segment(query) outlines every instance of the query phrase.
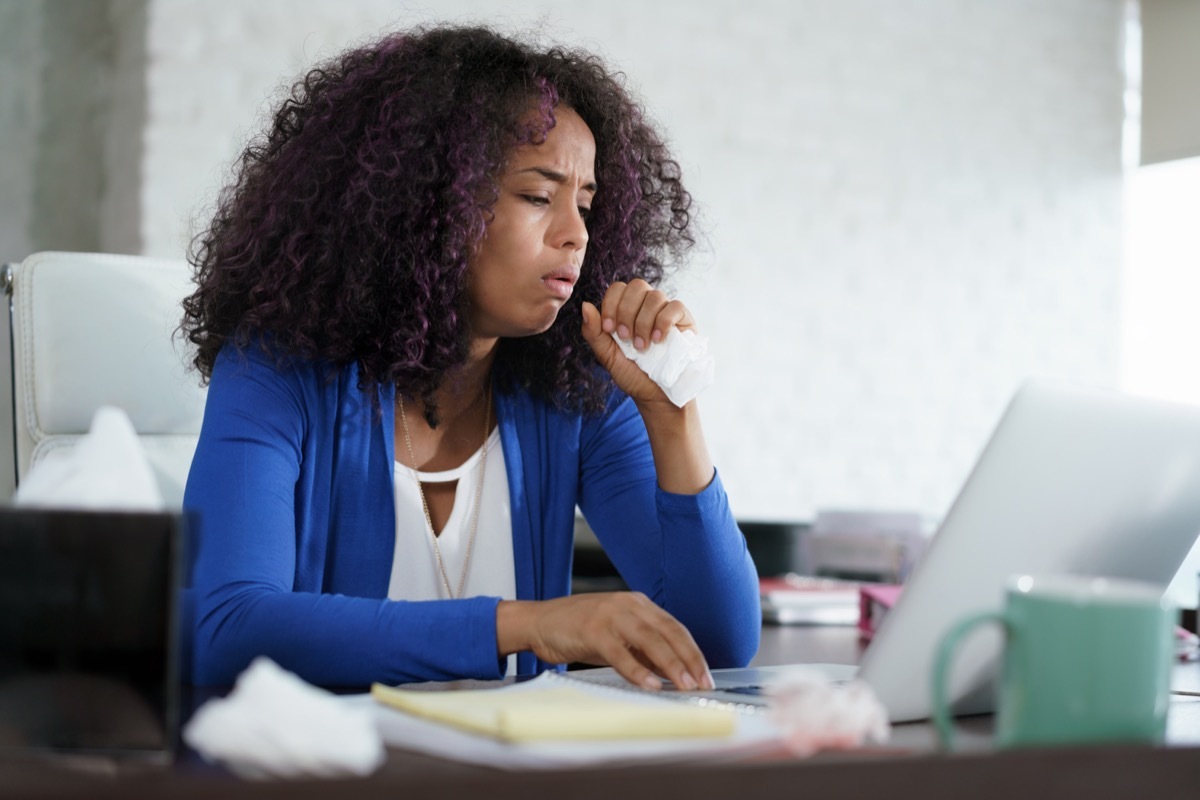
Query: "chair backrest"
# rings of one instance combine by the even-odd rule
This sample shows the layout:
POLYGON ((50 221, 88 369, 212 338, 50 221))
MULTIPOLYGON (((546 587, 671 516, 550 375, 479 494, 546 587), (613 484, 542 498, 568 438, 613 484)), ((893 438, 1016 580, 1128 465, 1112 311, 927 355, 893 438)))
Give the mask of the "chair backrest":
MULTIPOLYGON (((0 368, 0 376, 11 380, 13 417, 11 450, 6 449, 8 430, 0 439, 0 462, 11 462, 11 478, 5 463, 0 478, 17 485, 34 464, 64 455, 89 428, 96 409, 107 404, 126 411, 142 442, 168 508, 181 506, 183 489, 200 430, 206 394, 197 373, 189 369, 190 353, 175 333, 181 317, 181 301, 190 291, 190 271, 186 262, 124 255, 42 252, 5 268, 10 318, 4 332, 11 333, 11 369, 0 368)), ((0 484, 0 495, 13 489, 0 484)), ((9 348, 0 346, 0 353, 7 357, 9 348)))

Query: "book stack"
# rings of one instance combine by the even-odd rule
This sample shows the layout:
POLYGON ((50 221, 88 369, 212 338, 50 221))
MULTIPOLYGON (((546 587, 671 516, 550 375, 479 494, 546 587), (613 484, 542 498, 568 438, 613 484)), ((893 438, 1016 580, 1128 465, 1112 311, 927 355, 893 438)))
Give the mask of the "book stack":
POLYGON ((914 512, 844 511, 824 510, 819 512, 804 541, 804 561, 810 573, 870 582, 899 583, 904 580, 924 552, 933 530, 933 522, 914 512))
POLYGON ((790 573, 784 576, 760 578, 760 592, 764 622, 776 624, 817 625, 855 625, 859 619, 861 582, 800 575, 790 573))

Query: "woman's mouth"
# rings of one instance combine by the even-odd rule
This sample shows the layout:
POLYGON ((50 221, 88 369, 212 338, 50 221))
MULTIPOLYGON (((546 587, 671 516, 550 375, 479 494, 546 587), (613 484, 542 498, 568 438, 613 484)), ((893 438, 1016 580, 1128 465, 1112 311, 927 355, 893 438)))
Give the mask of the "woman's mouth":
POLYGON ((553 296, 564 301, 569 299, 573 292, 573 288, 578 279, 578 272, 571 269, 560 269, 543 276, 542 281, 553 296))

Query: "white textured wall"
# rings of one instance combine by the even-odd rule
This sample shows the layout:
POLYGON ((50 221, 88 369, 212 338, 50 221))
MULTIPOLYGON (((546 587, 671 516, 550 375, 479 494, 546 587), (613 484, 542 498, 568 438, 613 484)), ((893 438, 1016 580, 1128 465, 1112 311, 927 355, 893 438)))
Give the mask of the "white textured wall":
POLYGON ((37 249, 100 251, 100 219, 105 179, 104 148, 112 112, 114 42, 106 2, 47 2, 40 3, 43 15, 42 60, 40 76, 41 114, 37 130, 38 144, 34 161, 36 174, 31 227, 33 246, 37 249))
POLYGON ((944 511, 1015 386, 1027 375, 1052 375, 1095 383, 1116 384, 1119 280, 1121 80, 1117 63, 1122 0, 794 0, 696 3, 691 0, 497 3, 445 0, 432 11, 398 11, 395 2, 295 0, 152 0, 149 4, 147 109, 140 232, 147 253, 180 256, 193 218, 201 219, 247 134, 256 128, 273 92, 307 66, 363 36, 429 19, 498 21, 503 27, 543 27, 553 38, 598 50, 623 69, 671 138, 700 207, 707 238, 690 274, 676 283, 716 347, 719 383, 701 399, 711 445, 740 517, 807 518, 819 507, 853 506, 944 511))
POLYGON ((140 208, 145 62, 145 0, 0 0, 0 261, 18 261, 34 251, 52 249, 139 253, 140 208))
POLYGON ((40 78, 45 55, 42 45, 42 2, 0 0, 0 75, 4 76, 0 81, 0 263, 22 259, 33 247, 31 233, 36 175, 35 170, 38 128, 42 113, 40 78))
POLYGON ((111 72, 109 110, 102 153, 105 175, 102 187, 100 210, 100 248, 103 252, 136 254, 142 251, 141 228, 142 223, 141 190, 143 181, 142 162, 144 151, 143 135, 145 127, 147 0, 108 0, 108 15, 114 44, 112 61, 108 68, 111 72))

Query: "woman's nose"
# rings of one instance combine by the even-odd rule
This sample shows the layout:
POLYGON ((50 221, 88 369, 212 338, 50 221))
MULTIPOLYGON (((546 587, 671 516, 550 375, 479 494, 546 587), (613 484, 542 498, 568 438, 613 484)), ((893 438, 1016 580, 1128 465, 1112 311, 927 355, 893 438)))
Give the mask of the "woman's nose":
POLYGON ((580 250, 585 247, 589 239, 587 228, 580 210, 573 205, 563 207, 562 211, 556 215, 554 225, 551 231, 551 243, 555 248, 580 250))

